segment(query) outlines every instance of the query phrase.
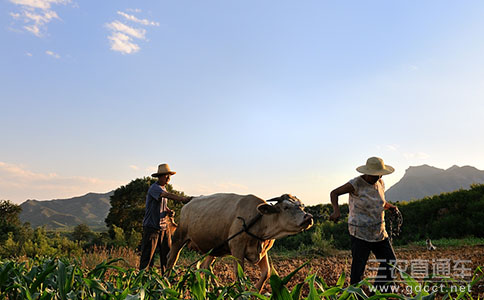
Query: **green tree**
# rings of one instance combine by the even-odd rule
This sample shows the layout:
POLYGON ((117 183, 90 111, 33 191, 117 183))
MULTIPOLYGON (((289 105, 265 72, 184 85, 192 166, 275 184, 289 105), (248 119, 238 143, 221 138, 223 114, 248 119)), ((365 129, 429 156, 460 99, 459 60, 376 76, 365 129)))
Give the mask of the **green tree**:
POLYGON ((57 250, 48 243, 54 240, 48 237, 44 227, 38 227, 34 230, 32 239, 25 242, 23 246, 25 253, 28 257, 50 256, 54 256, 57 250))
POLYGON ((144 215, 146 194, 151 184, 155 182, 156 179, 145 177, 146 178, 136 179, 127 184, 116 189, 110 199, 111 207, 107 217, 106 217, 105 221, 110 230, 111 237, 114 238, 114 234, 113 225, 123 229, 124 232, 131 232, 131 229, 135 229, 138 233, 142 231, 142 222, 144 215))
POLYGON ((138 232, 135 231, 135 229, 131 229, 127 243, 128 247, 133 248, 131 249, 136 249, 140 243, 142 238, 142 234, 138 232))
POLYGON ((87 225, 83 223, 78 225, 74 228, 72 235, 73 240, 77 242, 83 242, 87 243, 91 241, 94 237, 94 233, 91 230, 88 225, 87 225))
POLYGON ((8 233, 8 238, 1 244, 0 249, 0 257, 14 257, 19 251, 20 250, 18 242, 14 241, 13 235, 12 231, 8 233))
POLYGON ((10 231, 16 236, 19 232, 21 227, 21 223, 19 217, 19 215, 22 209, 19 205, 14 204, 8 200, 0 200, 0 241, 2 243, 8 239, 10 231))
POLYGON ((127 242, 123 229, 114 225, 113 226, 114 235, 113 240, 113 245, 119 247, 128 245, 127 244, 127 242))
MULTIPOLYGON (((150 178, 146 177, 133 180, 130 183, 115 190, 110 199, 111 207, 105 221, 109 229, 111 238, 114 239, 115 237, 114 225, 122 229, 124 234, 129 241, 130 247, 139 238, 139 234, 132 238, 131 237, 131 233, 142 233, 142 222, 144 217, 146 196, 148 189, 156 180, 156 178, 150 178)), ((179 212, 183 204, 169 200, 168 205, 175 213, 176 217, 179 217, 179 212)), ((174 190, 170 184, 166 184, 166 188, 168 192, 184 196, 184 193, 179 191, 174 190)))

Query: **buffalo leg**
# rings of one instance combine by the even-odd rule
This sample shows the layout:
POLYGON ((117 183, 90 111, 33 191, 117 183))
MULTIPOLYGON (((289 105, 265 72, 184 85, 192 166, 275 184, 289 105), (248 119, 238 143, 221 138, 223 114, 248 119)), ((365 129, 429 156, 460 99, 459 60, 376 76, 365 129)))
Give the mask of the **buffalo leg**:
POLYGON ((209 255, 208 254, 202 262, 200 266, 200 268, 205 269, 212 270, 212 264, 215 258, 214 256, 209 255))
POLYGON ((270 267, 269 261, 268 258, 268 254, 266 254, 257 265, 259 266, 261 272, 261 276, 259 280, 255 286, 256 288, 259 292, 259 294, 264 286, 265 282, 269 279, 270 275, 269 271, 270 267))
MULTIPOLYGON (((210 255, 207 255, 198 268, 207 269, 213 274, 213 268, 212 268, 215 257, 210 255)), ((215 279, 211 276, 210 276, 209 280, 217 287, 218 287, 218 284, 215 279)))
POLYGON ((234 271, 236 280, 239 279, 238 276, 238 265, 239 263, 243 271, 245 271, 244 268, 244 262, 245 252, 245 248, 243 249, 237 249, 237 250, 232 252, 232 255, 236 258, 234 262, 234 271))
POLYGON ((179 231, 179 229, 177 229, 173 235, 172 246, 168 253, 167 266, 166 265, 167 270, 169 270, 173 268, 173 267, 176 263, 179 257, 180 252, 186 242, 179 231))

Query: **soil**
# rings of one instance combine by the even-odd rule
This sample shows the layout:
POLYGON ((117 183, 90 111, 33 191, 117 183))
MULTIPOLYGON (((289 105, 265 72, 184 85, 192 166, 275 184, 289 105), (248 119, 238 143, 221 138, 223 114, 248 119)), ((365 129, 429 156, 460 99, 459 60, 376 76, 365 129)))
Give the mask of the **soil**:
MULTIPOLYGON (((415 246, 395 249, 397 260, 397 266, 421 283, 425 275, 434 274, 449 276, 460 281, 459 287, 467 285, 476 269, 480 266, 484 266, 484 245, 466 246, 438 248, 433 251, 429 251, 424 247, 415 246)), ((343 272, 346 274, 346 284, 349 284, 349 278, 351 262, 351 253, 347 251, 340 251, 330 256, 303 255, 296 258, 290 258, 273 255, 269 252, 271 264, 281 278, 287 275, 303 264, 309 261, 309 263, 296 274, 287 285, 290 291, 296 284, 304 281, 308 275, 316 273, 321 278, 330 286, 334 286, 343 272)), ((233 264, 229 258, 216 260, 214 267, 214 273, 219 279, 221 284, 227 284, 234 281, 233 264)), ((365 274, 365 279, 376 275, 378 266, 375 257, 371 254, 365 274)), ((245 271, 253 283, 257 282, 260 273, 257 266, 246 264, 245 271)), ((484 280, 471 289, 473 295, 482 297, 484 293, 484 280)), ((408 294, 401 279, 397 277, 398 286, 404 291, 399 294, 408 294)), ((268 281, 264 287, 262 293, 270 292, 270 286, 268 281)))

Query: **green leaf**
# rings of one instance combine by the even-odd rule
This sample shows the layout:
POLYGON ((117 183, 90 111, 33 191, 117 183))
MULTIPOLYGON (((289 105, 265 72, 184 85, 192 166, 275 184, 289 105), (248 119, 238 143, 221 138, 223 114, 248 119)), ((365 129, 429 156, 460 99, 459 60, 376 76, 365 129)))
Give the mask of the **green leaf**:
POLYGON ((293 289, 290 293, 291 296, 293 300, 299 300, 300 298, 301 293, 302 289, 303 283, 298 283, 293 289))
POLYGON ((342 289, 338 287, 331 287, 323 292, 320 296, 324 297, 333 296, 337 296, 338 293, 341 292, 342 289))
POLYGON ((281 300, 293 300, 293 299, 290 294, 286 287, 284 286, 283 282, 279 276, 275 274, 274 274, 270 276, 270 283, 272 291, 272 295, 270 299, 281 300))
POLYGON ((309 261, 306 262, 297 268, 289 274, 282 280, 282 284, 285 285, 287 284, 296 273, 304 267, 309 264, 309 261))
MULTIPOLYGON (((320 299, 322 295, 319 295, 318 291, 317 291, 315 286, 316 274, 313 274, 311 275, 304 281, 308 282, 309 286, 309 293, 307 298, 305 299, 310 300, 318 300, 320 299)), ((324 296, 324 293, 323 294, 324 296)))
POLYGON ((196 299, 200 300, 204 300, 206 297, 206 288, 205 279, 201 277, 200 272, 195 272, 194 275, 192 282, 190 291, 192 295, 194 295, 196 299))
POLYGON ((14 267, 14 263, 10 261, 10 262, 7 263, 3 265, 3 267, 0 272, 0 287, 2 287, 6 286, 6 283, 10 276, 9 276, 14 267))
POLYGON ((56 267, 54 260, 52 260, 46 263, 46 269, 39 274, 40 275, 35 276, 33 283, 29 289, 29 293, 31 293, 36 292, 41 284, 44 283, 45 280, 47 276, 51 274, 56 267))
POLYGON ((342 288, 345 282, 346 276, 345 277, 345 272, 343 271, 338 280, 336 284, 336 286, 342 288))
POLYGON ((60 297, 61 300, 65 300, 66 298, 66 292, 65 288, 67 280, 66 268, 64 263, 60 260, 58 261, 57 280, 57 287, 60 297))
POLYGON ((126 270, 120 267, 113 265, 112 264, 119 261, 126 261, 122 258, 117 258, 119 259, 113 259, 108 261, 104 261, 97 265, 93 270, 88 273, 88 277, 95 277, 100 278, 105 274, 106 270, 110 268, 115 269, 122 273, 126 273, 126 270))
POLYGON ((108 291, 103 287, 99 281, 100 280, 95 279, 83 278, 82 280, 84 281, 89 288, 97 292, 100 292, 108 294, 108 291))

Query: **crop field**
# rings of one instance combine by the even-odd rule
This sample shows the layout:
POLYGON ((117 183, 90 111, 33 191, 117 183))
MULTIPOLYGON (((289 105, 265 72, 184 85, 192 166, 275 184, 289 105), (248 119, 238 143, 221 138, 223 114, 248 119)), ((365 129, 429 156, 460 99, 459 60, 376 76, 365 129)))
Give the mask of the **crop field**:
MULTIPOLYGON (((397 266, 418 281, 422 282, 424 278, 434 274, 450 277, 460 282, 457 286, 462 286, 471 279, 474 271, 480 266, 484 266, 484 244, 475 246, 455 246, 442 248, 438 247, 435 251, 428 251, 424 246, 416 246, 396 248, 397 266)), ((302 282, 310 274, 316 274, 331 286, 336 285, 342 273, 346 274, 345 284, 349 285, 349 278, 351 262, 351 251, 339 251, 333 255, 325 257, 311 257, 306 255, 299 257, 283 257, 272 254, 271 261, 279 276, 284 277, 298 267, 308 262, 293 278, 287 285, 289 289, 293 288, 297 283, 302 282)), ((225 284, 234 280, 231 261, 225 260, 216 262, 214 266, 214 272, 225 284)), ((373 255, 371 254, 365 275, 366 278, 373 278, 377 274, 378 263, 373 255)), ((484 279, 471 289, 471 295, 484 297, 484 279)), ((246 274, 255 281, 259 273, 256 267, 246 265, 246 274)), ((400 290, 403 294, 407 293, 406 285, 402 281, 400 290)), ((265 288, 269 291, 270 287, 267 283, 265 288)))
MULTIPOLYGON (((293 254, 284 256, 273 254, 271 261, 276 271, 264 287, 262 293, 256 293, 251 282, 255 282, 259 274, 255 268, 247 264, 245 275, 239 270, 240 281, 235 281, 232 262, 226 258, 215 261, 213 272, 196 270, 190 267, 195 258, 183 258, 175 273, 163 278, 155 268, 149 272, 140 272, 136 270, 137 256, 128 251, 104 253, 113 258, 107 261, 105 256, 101 255, 104 250, 99 250, 80 259, 27 259, 15 261, 7 260, 0 262, 0 299, 256 299, 354 299, 354 295, 363 291, 368 294, 371 290, 370 278, 376 274, 378 264, 371 256, 365 277, 369 279, 360 286, 348 287, 351 258, 349 251, 339 251, 333 255, 322 257, 302 253, 299 258, 293 254), (92 268, 86 264, 99 263, 92 268), (216 280, 218 285, 214 284, 212 279, 216 280)), ((481 299, 484 295, 484 273, 480 267, 484 265, 484 246, 457 246, 438 248, 434 251, 427 251, 422 245, 396 249, 398 267, 405 272, 397 276, 397 290, 387 291, 384 298, 397 299, 433 299, 424 296, 430 294, 437 299, 481 299), (433 273, 439 276, 429 276, 433 273)))

